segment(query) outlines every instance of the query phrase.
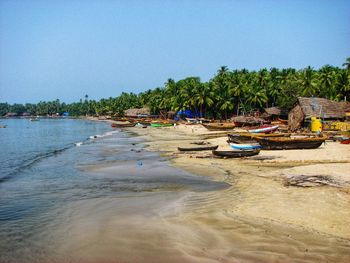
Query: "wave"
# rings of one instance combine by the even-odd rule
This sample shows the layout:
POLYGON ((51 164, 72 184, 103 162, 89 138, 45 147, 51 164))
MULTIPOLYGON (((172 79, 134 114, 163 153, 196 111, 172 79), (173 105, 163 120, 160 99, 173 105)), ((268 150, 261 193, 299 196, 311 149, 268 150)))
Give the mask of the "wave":
POLYGON ((91 136, 82 141, 77 142, 73 143, 69 143, 60 148, 52 150, 49 150, 45 152, 37 154, 32 157, 22 161, 23 162, 7 174, 3 176, 0 176, 0 183, 2 183, 9 180, 22 171, 29 168, 38 162, 44 159, 54 156, 74 147, 77 147, 91 143, 91 141, 96 140, 96 139, 111 136, 116 133, 118 133, 118 131, 109 131, 101 135, 99 135, 99 134, 91 136))
POLYGON ((74 147, 74 144, 68 144, 63 147, 58 149, 50 150, 43 153, 40 153, 32 157, 25 160, 13 170, 8 174, 2 177, 0 177, 0 183, 4 182, 12 178, 17 174, 23 170, 29 168, 36 163, 46 158, 62 153, 62 152, 71 148, 74 147))
POLYGON ((97 134, 97 135, 90 136, 89 139, 93 140, 98 138, 102 138, 106 137, 111 136, 114 134, 118 133, 120 131, 109 131, 101 135, 97 134))

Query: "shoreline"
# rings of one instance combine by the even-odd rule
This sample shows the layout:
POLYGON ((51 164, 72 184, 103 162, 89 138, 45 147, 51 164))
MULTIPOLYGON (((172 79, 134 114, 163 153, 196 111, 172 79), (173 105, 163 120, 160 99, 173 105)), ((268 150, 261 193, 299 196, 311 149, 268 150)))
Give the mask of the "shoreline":
MULTIPOLYGON (((185 153, 181 153, 177 151, 177 146, 189 145, 189 142, 201 140, 223 148, 226 143, 226 138, 202 139, 205 135, 212 133, 204 130, 200 127, 193 127, 190 132, 188 127, 180 128, 181 125, 175 128, 171 127, 151 129, 126 128, 125 131, 136 134, 146 140, 147 149, 151 151, 158 151, 169 158, 171 162, 174 166, 185 170, 192 173, 204 176, 209 176, 215 180, 231 183, 229 177, 235 177, 250 176, 256 178, 263 178, 272 182, 278 182, 282 192, 286 190, 295 193, 299 192, 304 194, 312 200, 318 195, 317 192, 333 195, 341 194, 344 199, 350 201, 350 175, 347 174, 350 169, 350 153, 347 146, 332 142, 328 143, 320 148, 311 150, 261 151, 261 157, 272 157, 274 159, 260 160, 253 157, 245 159, 237 159, 233 160, 212 158, 211 153, 198 153, 193 152, 185 153), (298 176, 303 176, 307 179, 316 177, 316 182, 303 181, 300 185, 287 184, 298 176), (328 177, 329 179, 322 182, 319 178, 328 177)), ((331 218, 325 217, 316 225, 305 220, 298 220, 300 226, 308 226, 312 229, 340 237, 350 240, 350 226, 345 226, 349 223, 350 213, 350 208, 346 207, 342 207, 343 211, 348 217, 343 217, 344 222, 334 227, 331 218)), ((330 207, 326 207, 323 209, 321 205, 318 211, 327 214, 330 207)), ((288 210, 288 203, 284 209, 288 210)), ((312 202, 307 205, 311 206, 312 202)))
MULTIPOLYGON (((202 141, 217 145, 222 149, 227 149, 226 137, 218 137, 218 132, 209 132, 201 125, 191 126, 180 125, 175 127, 159 128, 122 128, 95 142, 67 152, 73 158, 68 158, 63 154, 48 160, 54 163, 74 159, 71 167, 67 166, 68 171, 76 171, 80 179, 59 194, 75 195, 81 192, 81 197, 65 201, 46 215, 50 218, 52 214, 56 218, 43 227, 38 236, 49 243, 44 254, 28 253, 39 262, 53 261, 58 262, 189 262, 236 262, 245 263, 260 262, 350 262, 350 210, 349 206, 350 192, 346 191, 349 178, 342 174, 350 168, 348 163, 338 163, 346 160, 348 152, 342 153, 335 144, 328 143, 317 150, 283 151, 262 151, 263 158, 225 159, 214 158, 210 152, 178 152, 177 146, 189 146, 193 142, 202 141), (320 158, 328 164, 291 165, 291 161, 298 161, 301 157, 310 163, 320 158), (79 156, 87 156, 86 161, 82 161, 79 156), (299 178, 300 173, 310 180, 299 178), (325 180, 331 175, 332 180, 325 180), (315 172, 319 175, 314 178, 315 172)), ((8 261, 26 252, 27 247, 23 247, 17 254, 8 249, 8 261)), ((49 162, 40 162, 36 170, 46 169, 49 162)), ((32 249, 44 245, 34 242, 32 249)), ((108 124, 100 123, 109 131, 108 124)))
MULTIPOLYGON (((192 141, 206 141, 221 148, 227 147, 226 137, 207 138, 216 132, 208 132, 204 127, 197 125, 188 126, 180 125, 175 127, 150 128, 144 129, 135 127, 121 129, 133 136, 141 137, 146 150, 159 152, 169 160, 172 166, 179 168, 194 175, 208 176, 214 181, 227 183, 231 186, 227 189, 199 193, 193 192, 177 203, 177 212, 173 215, 161 215, 161 223, 153 220, 151 226, 160 231, 165 227, 168 233, 176 233, 175 238, 167 235, 163 237, 169 249, 176 254, 186 262, 198 262, 204 259, 210 262, 222 261, 231 262, 235 260, 239 262, 269 262, 279 260, 285 262, 313 262, 317 261, 346 262, 350 261, 350 206, 350 179, 345 173, 350 170, 349 155, 347 148, 336 143, 328 143, 320 148, 311 150, 261 151, 262 159, 223 159, 213 158, 210 152, 196 152, 181 153, 177 151, 177 146, 189 146, 192 141), (293 181, 301 175, 305 176, 299 185, 293 181), (330 180, 320 180, 318 179, 330 178, 330 180)), ((161 253, 160 259, 153 262, 161 262, 169 257, 161 253)))

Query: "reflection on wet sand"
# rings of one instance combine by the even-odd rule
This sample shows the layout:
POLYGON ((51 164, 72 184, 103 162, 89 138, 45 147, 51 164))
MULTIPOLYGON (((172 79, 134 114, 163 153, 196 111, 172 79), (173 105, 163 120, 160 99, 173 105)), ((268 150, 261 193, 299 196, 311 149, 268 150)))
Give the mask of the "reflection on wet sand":
POLYGON ((233 186, 229 189, 207 192, 187 192, 137 193, 119 198, 97 199, 77 202, 68 208, 61 218, 69 218, 64 230, 60 227, 60 232, 57 236, 63 235, 66 241, 63 246, 58 246, 59 255, 70 255, 73 262, 252 262, 347 262, 350 249, 348 240, 303 228, 253 216, 241 210, 241 206, 250 206, 251 210, 257 202, 233 186))
MULTIPOLYGON (((301 188, 299 193, 284 187, 277 180, 251 175, 238 169, 236 174, 221 174, 230 187, 224 187, 219 184, 207 191, 211 181, 200 181, 188 175, 176 174, 173 168, 169 169, 164 162, 146 162, 142 175, 134 171, 138 169, 132 161, 124 163, 123 167, 117 164, 106 166, 90 166, 85 168, 91 175, 106 178, 123 179, 132 178, 138 189, 132 189, 133 182, 124 194, 117 197, 102 198, 77 201, 66 207, 60 226, 54 235, 65 242, 55 245, 57 255, 69 255, 69 260, 75 262, 292 262, 345 262, 349 261, 350 243, 346 234, 350 232, 341 223, 338 237, 327 233, 327 227, 323 233, 306 227, 301 227, 297 216, 307 217, 314 224, 321 222, 329 215, 321 215, 327 205, 331 211, 334 200, 339 200, 338 195, 332 198, 332 189, 326 189, 316 192, 320 195, 314 201, 315 194, 301 188), (173 185, 184 186, 166 188, 173 179, 173 185), (307 211, 311 201, 314 205, 314 210, 307 211)), ((346 207, 349 198, 344 194, 342 203, 337 203, 340 209, 346 207)), ((348 210, 344 209, 343 219, 350 218, 348 210)), ((219 177, 220 171, 214 169, 219 177)), ((65 259, 59 257, 58 261, 65 259)))
POLYGON ((349 194, 330 187, 305 189, 284 186, 282 178, 273 174, 280 171, 280 167, 259 166, 239 160, 197 159, 180 156, 172 160, 173 168, 167 159, 145 149, 140 140, 126 137, 108 137, 94 144, 79 146, 79 156, 70 151, 43 164, 38 164, 37 171, 45 170, 60 161, 73 159, 74 167, 69 169, 70 175, 59 180, 49 192, 45 190, 42 196, 57 201, 57 205, 41 214, 40 220, 33 221, 34 229, 25 233, 29 236, 15 238, 16 246, 13 251, 8 248, 13 247, 0 240, 0 246, 6 253, 0 256, 0 261, 9 262, 37 262, 83 262, 94 263, 107 262, 302 262, 350 262, 350 223, 349 194))

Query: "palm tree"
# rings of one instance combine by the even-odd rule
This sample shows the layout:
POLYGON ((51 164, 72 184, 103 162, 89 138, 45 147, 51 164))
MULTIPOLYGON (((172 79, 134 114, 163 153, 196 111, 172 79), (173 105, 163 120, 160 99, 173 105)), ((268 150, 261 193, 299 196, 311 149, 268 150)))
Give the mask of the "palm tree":
POLYGON ((329 99, 335 99, 336 97, 335 91, 335 87, 333 84, 335 79, 335 75, 334 68, 328 65, 324 65, 319 71, 319 81, 322 88, 322 92, 321 95, 329 99))
POLYGON ((280 73, 278 69, 276 68, 271 68, 270 71, 270 82, 267 90, 267 94, 268 98, 271 103, 272 107, 273 106, 276 104, 277 98, 279 95, 281 91, 280 84, 280 73))
POLYGON ((228 111, 232 110, 234 108, 233 99, 229 92, 230 81, 228 72, 228 68, 226 66, 222 66, 217 72, 217 75, 211 80, 213 84, 215 91, 217 95, 217 105, 216 105, 219 110, 225 114, 225 118, 227 119, 228 115, 228 111))
POLYGON ((237 115, 239 114, 240 106, 242 102, 242 98, 244 97, 246 92, 248 89, 248 82, 246 77, 246 73, 241 72, 237 71, 234 71, 230 76, 230 81, 229 94, 233 96, 235 102, 237 115))
POLYGON ((337 78, 336 85, 336 92, 339 96, 341 98, 346 98, 350 97, 350 79, 348 74, 345 69, 341 69, 337 72, 336 73, 336 80, 337 78))
POLYGON ((309 66, 308 67, 304 69, 301 73, 301 76, 299 82, 302 89, 301 91, 301 95, 309 97, 310 96, 314 96, 316 95, 317 87, 314 70, 309 66))
POLYGON ((261 108, 268 100, 265 89, 262 88, 258 86, 256 86, 252 89, 251 89, 248 95, 247 101, 249 102, 251 106, 261 108))
POLYGON ((349 56, 346 60, 346 62, 341 65, 344 67, 346 67, 346 69, 349 75, 350 75, 350 58, 349 56))
MULTIPOLYGON (((265 90, 265 94, 266 96, 269 86, 269 84, 270 78, 268 70, 266 68, 259 70, 257 73, 257 83, 260 88, 260 90, 265 90)), ((266 107, 268 107, 268 99, 266 99, 266 107)))
POLYGON ((210 88, 209 84, 207 83, 203 83, 203 84, 198 86, 197 90, 195 92, 195 102, 198 106, 200 110, 200 117, 203 117, 203 112, 205 115, 206 108, 211 106, 214 104, 215 94, 210 88))

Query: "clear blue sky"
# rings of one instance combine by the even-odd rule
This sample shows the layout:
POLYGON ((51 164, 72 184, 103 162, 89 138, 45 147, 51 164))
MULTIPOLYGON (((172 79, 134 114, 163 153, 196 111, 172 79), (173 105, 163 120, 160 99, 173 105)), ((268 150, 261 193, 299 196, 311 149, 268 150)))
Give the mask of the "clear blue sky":
POLYGON ((189 76, 199 76, 204 81, 210 80, 221 65, 227 65, 229 69, 244 68, 251 70, 275 67, 282 68, 286 67, 303 68, 310 65, 316 68, 329 64, 340 67, 350 55, 350 1, 332 0, 326 1, 298 0, 284 1, 268 0, 234 1, 214 0, 160 1, 64 0, 0 0, 0 101, 12 103, 37 102, 41 100, 53 100, 57 98, 67 102, 77 101, 87 93, 91 99, 117 96, 123 91, 136 93, 162 85, 170 77, 176 80, 189 76))

